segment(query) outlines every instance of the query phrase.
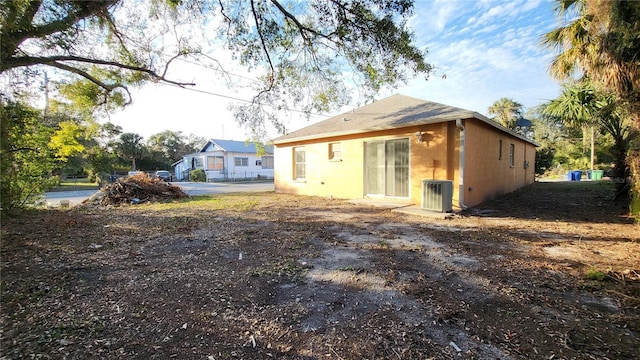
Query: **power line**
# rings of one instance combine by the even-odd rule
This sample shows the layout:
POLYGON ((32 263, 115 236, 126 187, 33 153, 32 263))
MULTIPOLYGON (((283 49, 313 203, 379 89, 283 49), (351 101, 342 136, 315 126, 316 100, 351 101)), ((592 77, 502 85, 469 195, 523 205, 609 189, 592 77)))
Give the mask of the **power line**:
MULTIPOLYGON (((228 75, 233 76, 244 79, 253 81, 257 80, 255 78, 251 78, 246 76, 230 72, 225 70, 220 66, 218 67, 220 68, 215 68, 196 62, 192 61, 182 58, 177 58, 176 60, 184 62, 190 64, 198 66, 203 67, 210 70, 219 71, 228 75)), ((202 54, 208 58, 212 58, 206 54, 202 54)))
MULTIPOLYGON (((174 87, 181 89, 200 93, 212 96, 214 96, 252 104, 254 103, 253 101, 216 93, 204 90, 197 89, 189 87, 185 87, 174 84, 168 83, 161 83, 162 85, 174 87)), ((318 116, 331 117, 332 115, 321 114, 319 113, 307 112, 303 110, 289 108, 288 111, 296 112, 306 114, 314 115, 318 116)), ((273 107, 273 105, 260 103, 256 103, 259 105, 273 107)))
MULTIPOLYGON (((184 62, 190 64, 198 66, 211 70, 215 71, 219 71, 227 75, 236 77, 247 80, 253 81, 257 80, 255 78, 251 78, 246 76, 234 73, 228 71, 223 69, 221 65, 218 64, 219 68, 215 68, 193 61, 188 60, 183 58, 177 58, 176 60, 184 62)), ((224 95, 212 93, 205 91, 192 88, 185 88, 184 89, 190 90, 207 94, 217 96, 223 97, 248 103, 252 103, 252 101, 231 97, 224 95)), ((309 114, 328 117, 331 117, 332 115, 321 114, 315 113, 309 113, 309 114)), ((305 111, 296 109, 288 109, 295 112, 306 113, 305 111)), ((199 54, 211 59, 213 59, 212 57, 206 54, 199 54)), ((346 104, 355 108, 357 106, 350 104, 346 104)), ((261 104, 259 105, 272 106, 268 104, 261 104)), ((168 83, 165 85, 173 85, 168 83)), ((218 61, 214 59, 216 62, 218 61)))

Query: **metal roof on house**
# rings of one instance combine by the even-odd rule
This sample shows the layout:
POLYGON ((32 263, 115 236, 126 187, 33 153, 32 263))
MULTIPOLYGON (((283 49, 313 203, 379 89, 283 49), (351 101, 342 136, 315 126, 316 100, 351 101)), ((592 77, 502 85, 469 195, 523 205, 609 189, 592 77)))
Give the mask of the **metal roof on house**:
MULTIPOLYGON (((244 153, 252 153, 254 154, 258 152, 258 150, 255 143, 242 141, 229 140, 211 139, 204 145, 200 152, 205 152, 207 147, 211 144, 219 148, 223 151, 227 152, 244 153)), ((265 145, 264 147, 266 154, 273 154, 273 146, 265 145)))
POLYGON ((443 104, 428 101, 397 94, 386 98, 306 127, 279 137, 273 140, 273 144, 281 144, 291 142, 363 133, 379 130, 391 129, 463 119, 475 118, 488 124, 504 132, 536 145, 536 143, 502 126, 496 122, 476 112, 443 104))

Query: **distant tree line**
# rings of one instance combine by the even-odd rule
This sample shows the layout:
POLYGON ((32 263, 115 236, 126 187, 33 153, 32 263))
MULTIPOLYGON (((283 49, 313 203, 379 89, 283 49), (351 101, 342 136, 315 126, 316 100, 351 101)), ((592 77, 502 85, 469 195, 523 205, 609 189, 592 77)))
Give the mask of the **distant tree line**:
MULTIPOLYGON (((629 175, 629 168, 626 164, 626 158, 631 142, 637 138, 638 133, 634 128, 629 114, 622 108, 618 106, 614 96, 601 91, 586 81, 564 84, 561 94, 557 98, 525 111, 523 105, 510 98, 502 98, 494 102, 487 110, 489 115, 494 115, 493 120, 518 134, 522 135, 533 140, 539 144, 536 153, 536 174, 540 176, 564 173, 570 170, 605 170, 614 179, 627 179, 629 175)), ((617 183, 624 189, 625 182, 618 180, 617 183)))
POLYGON ((46 110, 36 109, 23 100, 11 100, 0 97, 0 131, 2 140, 0 144, 0 206, 6 211, 24 207, 35 202, 43 192, 57 185, 60 179, 66 176, 86 176, 92 181, 118 171, 139 170, 171 170, 171 165, 184 155, 198 151, 206 143, 203 138, 192 135, 186 135, 179 131, 165 131, 152 135, 146 140, 138 134, 123 132, 121 127, 108 122, 102 124, 95 121, 91 112, 86 112, 76 106, 61 102, 51 101, 46 110))

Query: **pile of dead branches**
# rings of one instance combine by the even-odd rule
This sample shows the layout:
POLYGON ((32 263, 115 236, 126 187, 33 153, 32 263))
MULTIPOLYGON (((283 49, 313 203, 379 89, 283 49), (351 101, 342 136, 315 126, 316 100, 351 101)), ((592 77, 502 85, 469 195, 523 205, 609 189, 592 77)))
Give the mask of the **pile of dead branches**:
POLYGON ((180 187, 165 182, 157 178, 152 178, 145 174, 140 174, 128 177, 121 178, 105 186, 98 192, 83 202, 86 205, 94 205, 104 206, 126 204, 139 204, 149 202, 164 202, 187 197, 180 187))

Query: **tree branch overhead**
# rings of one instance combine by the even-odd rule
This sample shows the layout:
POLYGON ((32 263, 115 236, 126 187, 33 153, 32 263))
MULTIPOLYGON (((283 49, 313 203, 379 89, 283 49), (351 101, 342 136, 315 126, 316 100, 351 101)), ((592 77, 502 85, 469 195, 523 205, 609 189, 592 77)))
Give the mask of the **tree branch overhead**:
MULTIPOLYGON (((295 102, 297 108, 321 111, 337 108, 348 101, 349 89, 355 88, 371 97, 383 86, 393 86, 419 73, 429 74, 432 66, 425 61, 425 53, 412 43, 412 34, 406 25, 413 8, 413 0, 396 0, 389 2, 374 0, 311 0, 303 2, 284 2, 277 0, 196 0, 139 2, 132 0, 63 1, 49 0, 0 0, 3 10, 0 50, 0 74, 11 70, 49 66, 91 82, 107 92, 143 84, 149 80, 180 86, 190 86, 195 84, 171 78, 169 68, 177 58, 201 54, 200 45, 207 42, 220 44, 247 70, 257 69, 264 74, 255 85, 256 103, 271 103, 277 109, 286 109, 295 102), (354 74, 355 83, 347 83, 343 75, 346 71, 354 74), (199 27, 203 34, 196 34, 199 27)), ((250 113, 261 116, 264 121, 278 121, 276 115, 263 110, 250 113)))

